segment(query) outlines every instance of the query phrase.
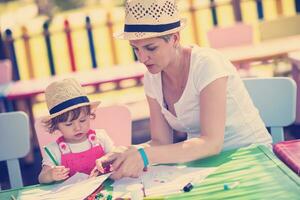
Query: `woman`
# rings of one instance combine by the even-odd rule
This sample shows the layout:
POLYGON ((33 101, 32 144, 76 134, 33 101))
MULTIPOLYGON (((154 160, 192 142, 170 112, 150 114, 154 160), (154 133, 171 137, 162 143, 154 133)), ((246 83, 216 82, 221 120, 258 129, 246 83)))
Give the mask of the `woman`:
POLYGON ((203 158, 217 154, 223 150, 237 148, 256 143, 271 144, 272 140, 249 96, 234 66, 219 53, 212 49, 195 46, 183 47, 180 43, 180 35, 179 31, 183 29, 186 23, 185 19, 179 18, 175 0, 128 0, 125 5, 126 13, 124 32, 115 35, 115 37, 128 40, 133 48, 139 61, 146 65, 148 70, 144 78, 145 91, 150 109, 150 119, 151 141, 137 147, 128 147, 119 152, 108 154, 97 161, 97 167, 101 171, 104 164, 112 162, 113 173, 111 178, 118 179, 124 177, 136 177, 141 174, 144 168, 153 163, 172 163, 185 162, 203 158))

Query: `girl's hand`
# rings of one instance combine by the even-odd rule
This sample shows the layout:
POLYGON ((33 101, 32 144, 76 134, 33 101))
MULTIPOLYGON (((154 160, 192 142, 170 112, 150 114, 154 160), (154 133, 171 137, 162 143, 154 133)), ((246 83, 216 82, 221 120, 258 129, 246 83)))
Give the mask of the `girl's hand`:
POLYGON ((90 177, 88 178, 95 177, 102 174, 97 168, 97 166, 95 166, 93 170, 91 172, 89 176, 90 177))
POLYGON ((69 178, 69 174, 70 170, 69 168, 65 168, 64 166, 54 166, 54 167, 49 170, 51 171, 49 171, 51 176, 54 182, 55 181, 59 181, 64 180, 68 178, 69 178))

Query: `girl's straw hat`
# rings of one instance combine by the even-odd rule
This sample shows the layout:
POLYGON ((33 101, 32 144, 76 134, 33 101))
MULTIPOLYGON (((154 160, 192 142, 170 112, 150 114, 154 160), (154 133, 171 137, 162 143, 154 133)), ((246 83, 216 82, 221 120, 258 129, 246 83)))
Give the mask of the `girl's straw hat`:
POLYGON ((155 37, 169 34, 177 32, 183 29, 186 24, 186 19, 179 18, 179 12, 175 0, 126 0, 125 5, 125 20, 124 31, 119 33, 114 34, 114 37, 120 39, 132 40, 136 40, 155 37))
POLYGON ((51 119, 66 112, 79 107, 89 105, 91 106, 91 109, 95 109, 100 103, 100 101, 92 102, 90 102, 83 88, 75 79, 70 78, 54 82, 49 85, 46 89, 45 91, 46 101, 50 115, 47 118, 51 119))

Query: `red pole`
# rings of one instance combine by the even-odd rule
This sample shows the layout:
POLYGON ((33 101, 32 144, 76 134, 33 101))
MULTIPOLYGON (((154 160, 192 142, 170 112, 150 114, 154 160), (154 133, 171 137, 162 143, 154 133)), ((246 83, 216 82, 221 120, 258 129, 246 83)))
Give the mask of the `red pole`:
POLYGON ((64 29, 66 36, 68 49, 70 61, 71 67, 71 69, 74 73, 76 70, 75 58, 74 53, 73 46, 72 42, 71 31, 69 23, 70 22, 66 19, 64 22, 64 29))

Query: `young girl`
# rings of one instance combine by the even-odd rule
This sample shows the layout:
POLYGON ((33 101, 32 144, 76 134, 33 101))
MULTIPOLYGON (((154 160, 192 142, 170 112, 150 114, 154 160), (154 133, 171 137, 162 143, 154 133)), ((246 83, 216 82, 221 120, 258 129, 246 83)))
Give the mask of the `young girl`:
POLYGON ((42 169, 39 175, 39 183, 49 183, 66 179, 78 172, 89 174, 91 173, 95 166, 95 160, 107 153, 111 151, 114 147, 113 143, 104 130, 90 130, 90 120, 96 117, 92 112, 99 104, 101 102, 90 102, 83 89, 79 83, 74 79, 65 79, 65 80, 54 82, 47 87, 45 91, 46 101, 50 115, 45 121, 50 133, 60 132, 62 136, 57 139, 56 142, 51 143, 46 146, 53 158, 52 158, 46 153, 42 163, 42 169))

